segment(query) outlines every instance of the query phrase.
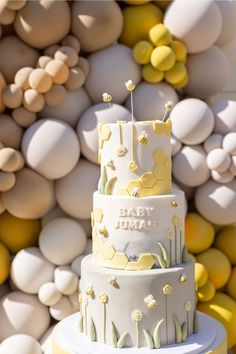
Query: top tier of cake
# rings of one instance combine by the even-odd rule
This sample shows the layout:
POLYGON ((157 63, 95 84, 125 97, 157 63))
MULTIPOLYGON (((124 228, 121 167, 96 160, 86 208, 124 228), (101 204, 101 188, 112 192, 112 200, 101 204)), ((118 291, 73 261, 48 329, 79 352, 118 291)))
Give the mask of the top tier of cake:
POLYGON ((99 126, 99 161, 101 164, 101 175, 98 188, 100 194, 106 194, 132 196, 140 197, 167 194, 171 192, 171 146, 170 142, 171 128, 171 122, 168 118, 167 122, 157 121, 129 122, 119 121, 116 123, 101 123, 99 126))

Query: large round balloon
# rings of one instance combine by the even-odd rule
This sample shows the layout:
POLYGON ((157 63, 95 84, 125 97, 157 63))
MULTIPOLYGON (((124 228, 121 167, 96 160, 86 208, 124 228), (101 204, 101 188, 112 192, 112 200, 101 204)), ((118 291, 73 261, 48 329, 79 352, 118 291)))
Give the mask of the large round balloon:
POLYGON ((23 129, 17 125, 14 121, 10 116, 6 114, 2 114, 1 116, 0 114, 0 142, 5 146, 17 149, 20 147, 23 131, 23 129))
POLYGON ((98 124, 102 122, 116 122, 118 119, 124 121, 131 121, 131 115, 129 111, 125 108, 117 104, 112 104, 111 108, 105 103, 101 103, 95 105, 91 107, 83 114, 79 120, 77 127, 77 135, 78 133, 82 153, 86 158, 95 163, 98 163, 98 124))
POLYGON ((27 164, 33 169, 49 179, 56 179, 64 176, 72 170, 78 161, 80 154, 80 148, 78 139, 71 127, 61 120, 49 119, 44 119, 38 121, 30 126, 26 131, 23 137, 22 144, 22 150, 27 164))
POLYGON ((217 45, 221 46, 225 46, 235 38, 236 26, 235 15, 236 17, 236 5, 235 1, 231 0, 226 0, 228 1, 222 0, 217 0, 217 4, 221 13, 222 19, 222 28, 219 36, 216 42, 217 45))
POLYGON ((197 189, 195 196, 195 204, 198 211, 203 216, 211 222, 217 225, 224 225, 231 224, 236 222, 236 216, 235 212, 236 208, 236 181, 234 180, 227 184, 226 185, 217 183, 210 179, 207 183, 197 189))
POLYGON ((33 1, 27 2, 23 8, 17 12, 14 24, 14 28, 18 36, 25 42, 31 46, 37 48, 44 48, 61 40, 70 30, 70 9, 68 4, 65 0, 60 1, 52 0, 46 0, 44 1, 33 1))
POLYGON ((112 44, 117 40, 121 33, 123 25, 123 18, 122 13, 119 6, 115 1, 111 1, 107 2, 104 5, 98 2, 77 2, 77 1, 73 3, 72 10, 72 33, 77 36, 81 44, 82 50, 86 52, 93 52, 99 50, 108 46, 112 44))
POLYGON ((100 174, 100 170, 98 166, 84 159, 80 159, 79 163, 77 165, 72 172, 71 172, 66 176, 56 181, 56 198, 58 203, 63 210, 74 218, 89 219, 92 208, 92 195, 95 190, 97 190, 97 186, 100 174))
POLYGON ((30 336, 23 334, 18 334, 11 336, 6 339, 1 343, 0 348, 0 354, 11 354, 15 353, 20 354, 42 354, 42 351, 39 342, 38 342, 31 336, 30 336))
POLYGON ((27 219, 36 219, 41 217, 54 207, 55 203, 54 192, 54 186, 52 181, 49 181, 40 175, 33 171, 27 168, 23 168, 23 169, 16 173, 16 182, 13 188, 9 191, 3 194, 3 202, 7 210, 12 214, 17 217, 27 219))
POLYGON ((129 93, 124 84, 130 79, 137 85, 141 79, 141 75, 140 66, 136 63, 132 57, 132 53, 131 49, 121 44, 116 44, 90 55, 88 59, 90 66, 90 73, 86 81, 85 85, 89 95, 94 103, 101 102, 102 100, 102 94, 107 92, 112 95, 114 102, 121 103, 128 97, 129 93))
POLYGON ((1 54, 0 59, 0 71, 4 76, 7 82, 11 84, 14 80, 14 77, 16 73, 20 68, 25 67, 35 67, 35 65, 39 56, 38 52, 23 42, 16 36, 11 35, 5 37, 0 40, 0 50, 1 54))
POLYGON ((223 135, 232 132, 236 132, 236 101, 230 100, 225 100, 220 100, 214 103, 211 107, 215 115, 215 125, 214 130, 215 132, 223 135))
POLYGON ((24 249, 17 253, 12 262, 11 269, 11 278, 16 286, 22 291, 32 294, 37 294, 40 288, 44 283, 52 281, 54 272, 54 266, 45 258, 37 247, 33 247, 24 249))
POLYGON ((207 166, 206 161, 206 155, 204 149, 199 144, 194 146, 184 146, 179 152, 179 153, 174 156, 173 161, 173 174, 176 179, 183 184, 187 186, 194 187, 199 186, 204 183, 208 180, 210 176, 210 172, 207 166))
POLYGON ((8 337, 12 335, 23 333, 32 336, 36 339, 39 339, 47 329, 50 323, 50 318, 47 307, 41 304, 38 299, 35 295, 31 295, 18 291, 14 291, 4 296, 0 301, 0 340, 2 341, 8 337))
POLYGON ((86 235, 83 229, 77 221, 67 218, 58 218, 53 220, 44 226, 40 234, 39 242, 39 246, 41 251, 46 258, 52 263, 58 265, 66 265, 72 262, 74 258, 83 253, 86 246, 86 235))
POLYGON ((74 127, 82 113, 87 109, 88 109, 91 103, 88 95, 84 88, 80 88, 79 90, 72 90, 74 91, 67 90, 64 98, 60 104, 53 106, 45 105, 44 109, 37 114, 41 118, 46 118, 51 117, 55 119, 60 119, 64 121, 71 126, 74 127))
POLYGON ((164 20, 164 23, 169 29, 172 34, 183 41, 186 45, 189 53, 197 53, 207 49, 216 41, 220 34, 222 26, 222 17, 219 9, 215 2, 211 0, 199 1, 190 0, 186 1, 178 0, 174 0, 169 7, 166 12, 164 20))
POLYGON ((193 145, 202 143, 210 134, 214 127, 214 116, 211 110, 206 103, 198 99, 193 98, 189 98, 181 101, 175 105, 170 114, 170 116, 172 123, 172 130, 174 135, 183 143, 187 145, 193 145))
MULTIPOLYGON (((175 104, 178 102, 178 97, 175 91, 169 84, 165 83, 155 84, 150 84, 143 81, 136 89, 133 93, 134 109, 134 114, 136 119, 140 121, 162 119, 165 111, 165 104, 169 101, 175 104)), ((131 105, 130 103, 130 99, 129 97, 124 105, 129 109, 131 105)))
POLYGON ((200 53, 194 54, 188 56, 187 67, 189 75, 189 83, 185 86, 184 91, 189 95, 197 98, 201 98, 205 99, 218 93, 221 92, 228 78, 229 74, 229 63, 227 58, 223 51, 219 47, 213 46, 200 53))

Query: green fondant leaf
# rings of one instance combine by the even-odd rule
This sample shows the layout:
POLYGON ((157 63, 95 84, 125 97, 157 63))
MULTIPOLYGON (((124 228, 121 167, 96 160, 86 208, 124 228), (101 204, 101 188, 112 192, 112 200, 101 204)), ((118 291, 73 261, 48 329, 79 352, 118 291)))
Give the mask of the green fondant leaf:
POLYGON ((84 316, 82 315, 80 316, 79 325, 79 329, 81 333, 84 331, 83 320, 84 320, 84 316))
POLYGON ((123 348, 125 344, 127 335, 128 335, 128 332, 126 332, 122 334, 117 343, 117 348, 123 348))
POLYGON ((90 333, 89 331, 91 341, 96 341, 96 330, 94 322, 92 318, 90 318, 90 333))
POLYGON ((105 194, 105 188, 107 181, 107 177, 106 166, 103 166, 101 171, 101 175, 98 183, 98 190, 100 194, 105 194))
POLYGON ((194 313, 193 326, 193 331, 196 335, 199 331, 199 319, 197 311, 195 309, 194 313))
POLYGON ((174 324, 175 330, 175 340, 176 344, 177 344, 181 343, 182 339, 182 332, 181 327, 176 317, 173 315, 174 324))
POLYGON ((153 339, 150 333, 144 329, 143 330, 143 331, 145 338, 147 346, 149 349, 153 349, 154 348, 154 344, 153 339))
POLYGON ((165 320, 163 319, 161 319, 157 324, 154 330, 153 336, 154 344, 156 349, 160 348, 161 343, 160 340, 160 332, 161 326, 165 320))
POLYGON ((189 261, 189 255, 188 250, 186 244, 183 248, 182 256, 182 260, 185 264, 186 263, 189 261))
POLYGON ((155 254, 156 257, 158 261, 161 268, 164 269, 166 268, 166 263, 163 257, 159 255, 155 254))
POLYGON ((117 179, 117 177, 114 177, 109 180, 107 182, 105 186, 105 190, 104 194, 107 195, 111 195, 112 189, 114 184, 117 179))
POLYGON ((112 333, 112 339, 113 347, 116 348, 117 348, 118 336, 119 338, 117 331, 117 330, 113 322, 114 321, 111 321, 112 333))
POLYGON ((183 325, 182 326, 182 330, 181 328, 182 334, 182 342, 185 342, 187 338, 187 333, 188 335, 187 330, 187 324, 185 321, 183 325))
POLYGON ((158 242, 158 245, 161 251, 166 264, 166 267, 169 268, 170 266, 170 258, 169 254, 166 249, 161 242, 158 242))

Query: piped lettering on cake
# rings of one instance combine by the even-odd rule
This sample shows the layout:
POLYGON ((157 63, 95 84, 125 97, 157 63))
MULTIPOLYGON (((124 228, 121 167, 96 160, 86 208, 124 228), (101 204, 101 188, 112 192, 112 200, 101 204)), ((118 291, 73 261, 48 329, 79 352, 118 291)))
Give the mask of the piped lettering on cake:
POLYGON ((130 230, 155 230, 158 228, 158 224, 157 220, 154 220, 150 219, 155 208, 151 207, 144 207, 128 208, 120 207, 118 210, 118 218, 115 222, 115 229, 130 230))

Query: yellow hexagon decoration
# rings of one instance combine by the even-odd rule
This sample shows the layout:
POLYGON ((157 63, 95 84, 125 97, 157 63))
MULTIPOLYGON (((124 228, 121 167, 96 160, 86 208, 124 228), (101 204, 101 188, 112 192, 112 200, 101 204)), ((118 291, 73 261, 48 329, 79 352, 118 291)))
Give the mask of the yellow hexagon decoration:
POLYGON ((100 134, 101 140, 109 140, 109 139, 111 135, 111 131, 108 125, 107 124, 103 124, 100 129, 100 134))
POLYGON ((103 237, 97 236, 95 238, 94 236, 93 243, 93 247, 94 251, 102 251, 104 246, 104 242, 102 238, 103 237))
POLYGON ((139 188, 140 189, 140 193, 143 187, 142 184, 139 180, 132 180, 130 181, 129 181, 127 186, 126 189, 131 196, 133 195, 133 191, 135 188, 139 188))
POLYGON ((122 252, 118 252, 116 253, 115 253, 112 259, 112 267, 118 269, 124 269, 127 264, 129 261, 128 257, 123 253, 122 252))
POLYGON ((165 160, 167 156, 164 150, 165 149, 158 148, 160 149, 156 149, 156 151, 154 153, 153 158, 156 164, 160 165, 164 164, 165 160))
POLYGON ((103 252, 101 251, 99 251, 95 253, 95 262, 100 265, 103 265, 104 258, 103 256, 103 252))
POLYGON ((94 210, 94 218, 96 222, 101 223, 103 218, 103 213, 101 208, 100 207, 96 207, 94 210))
POLYGON ((151 269, 155 262, 153 257, 151 253, 143 253, 145 254, 141 254, 138 260, 138 263, 140 267, 140 269, 144 270, 147 269, 151 269))
POLYGON ((138 262, 134 261, 136 262, 127 262, 129 263, 125 266, 125 270, 141 270, 141 269, 138 262))
POLYGON ((155 177, 152 172, 147 172, 143 174, 140 178, 140 180, 144 187, 151 188, 155 183, 155 177))
POLYGON ((155 176, 156 180, 163 180, 167 178, 168 178, 168 176, 170 172, 169 168, 168 170, 164 165, 158 165, 154 168, 153 172, 154 176, 155 176))
POLYGON ((115 251, 115 247, 114 249, 113 245, 106 243, 104 246, 103 250, 104 258, 107 259, 112 259, 113 255, 114 257, 115 251))
POLYGON ((172 166, 172 161, 170 156, 167 156, 164 162, 164 165, 167 170, 170 170, 172 166))

